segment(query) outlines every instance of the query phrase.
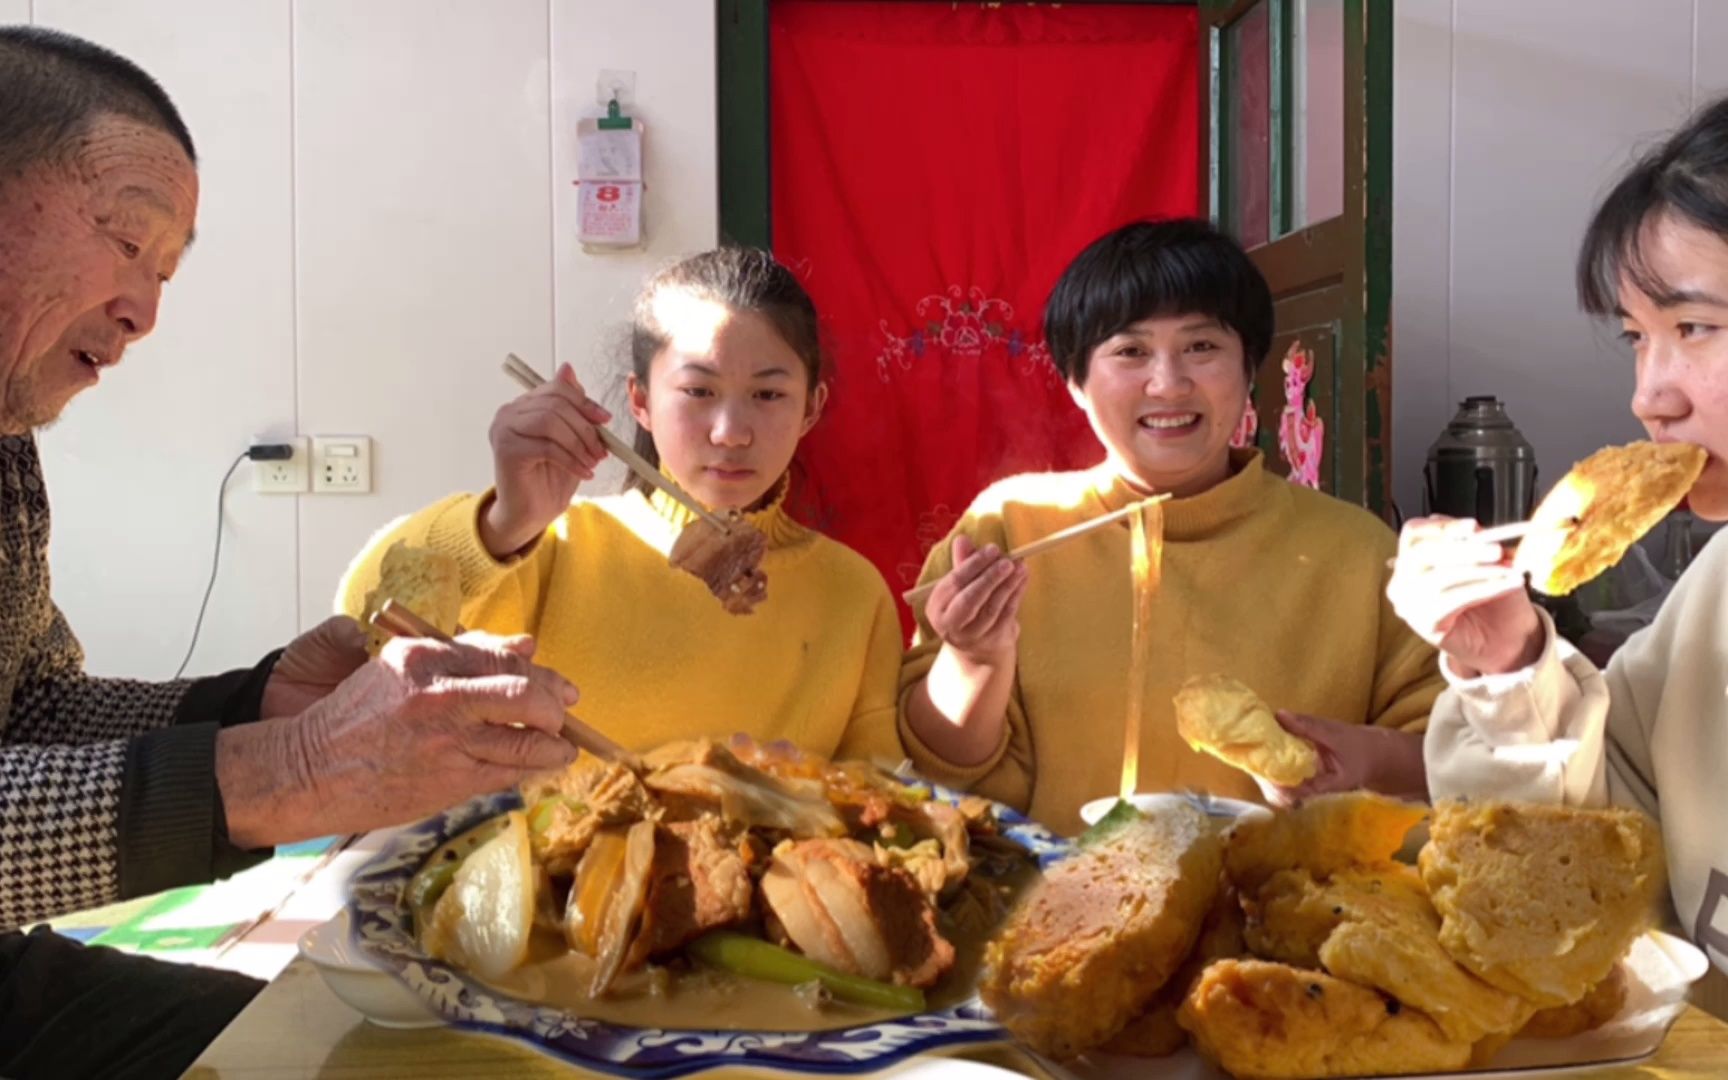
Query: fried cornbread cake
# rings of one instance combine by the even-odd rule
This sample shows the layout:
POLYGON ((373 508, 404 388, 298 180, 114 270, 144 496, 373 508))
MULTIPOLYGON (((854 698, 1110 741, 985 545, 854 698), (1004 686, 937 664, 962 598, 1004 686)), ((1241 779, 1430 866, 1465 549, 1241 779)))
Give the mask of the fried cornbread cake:
POLYGON ((1311 743, 1284 730, 1267 704, 1250 688, 1232 677, 1215 674, 1194 677, 1185 682, 1173 699, 1178 732, 1191 748, 1214 756, 1242 770, 1284 787, 1294 787, 1313 777, 1320 767, 1317 751, 1311 743))
POLYGON ((1430 839, 1419 857, 1420 870, 1442 921, 1440 938, 1447 951, 1484 980, 1544 1007, 1571 1004, 1603 980, 1649 923, 1664 882, 1662 843, 1656 825, 1639 811, 1617 808, 1595 810, 1519 803, 1448 800, 1435 806, 1430 839))
POLYGON ((1453 1041, 1473 1042, 1485 1036, 1515 1031, 1535 1009, 1516 995, 1490 986, 1459 965, 1439 943, 1440 920, 1414 867, 1391 862, 1380 866, 1347 869, 1321 881, 1304 870, 1279 872, 1252 898, 1246 937, 1254 955, 1303 967, 1319 968, 1358 985, 1374 988, 1428 1014, 1453 1041))
POLYGON ((1539 1011, 1517 1032, 1518 1037, 1539 1038, 1564 1038, 1583 1033, 1600 1026, 1619 1012, 1626 1003, 1628 988, 1628 979, 1624 965, 1617 963, 1606 978, 1594 986, 1577 1002, 1570 1005, 1553 1007, 1539 1011))
POLYGON ((1173 1053, 1188 1043, 1188 1035, 1177 1022, 1177 1012, 1189 990, 1207 966, 1216 960, 1242 956, 1246 952, 1243 911, 1235 890, 1226 884, 1222 886, 1191 952, 1180 968, 1153 997, 1142 1011, 1100 1049, 1107 1053, 1143 1057, 1161 1057, 1173 1053))
POLYGON ((1532 518, 1533 529, 1523 538, 1514 557, 1514 568, 1529 573, 1536 590, 1555 596, 1566 595, 1620 561, 1629 547, 1653 527, 1688 493, 1707 463, 1707 452, 1691 444, 1641 441, 1597 451, 1576 464, 1541 502, 1532 518))
POLYGON ((1180 1007, 1178 1018, 1201 1052, 1239 1080, 1314 1080, 1325 1077, 1388 1075, 1449 1071, 1462 1068, 1470 1060, 1471 1044, 1450 1039, 1431 1018, 1373 990, 1322 973, 1273 962, 1249 959, 1217 961, 1208 967, 1180 1007))
POLYGON ((1222 840, 1216 821, 1194 807, 1181 803, 1145 815, 1122 802, 1082 838, 1078 851, 1047 870, 987 946, 979 994, 1013 1036, 1038 1052, 1065 1060, 1105 1043, 1137 1015, 1189 955, 1221 885, 1222 840))
POLYGON ((1245 818, 1232 825, 1226 837, 1225 860, 1228 877, 1247 895, 1280 870, 1305 869, 1319 879, 1353 866, 1386 864, 1400 849, 1408 832, 1428 815, 1427 807, 1363 791, 1318 796, 1289 811, 1245 818))
POLYGON ((361 622, 368 635, 367 649, 375 657, 391 636, 370 623, 387 600, 393 600, 445 633, 454 633, 459 625, 462 602, 460 568, 453 557, 430 548, 412 546, 399 539, 385 553, 380 563, 378 584, 366 595, 361 622))

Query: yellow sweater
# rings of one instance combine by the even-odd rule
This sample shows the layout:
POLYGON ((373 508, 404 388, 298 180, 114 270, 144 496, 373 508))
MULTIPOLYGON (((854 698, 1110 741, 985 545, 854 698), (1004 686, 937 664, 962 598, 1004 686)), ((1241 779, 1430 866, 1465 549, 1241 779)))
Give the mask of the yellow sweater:
MULTIPOLYGON (((1187 677, 1214 672, 1232 675, 1255 689, 1271 706, 1347 722, 1367 722, 1420 730, 1443 683, 1434 651, 1394 615, 1383 593, 1397 539, 1386 526, 1362 509, 1266 473, 1258 452, 1243 451, 1233 457, 1234 476, 1199 496, 1164 503, 1166 546, 1151 622, 1155 654, 1149 666, 1139 748, 1139 790, 1160 792, 1185 787, 1258 801, 1258 789, 1245 773, 1189 749, 1175 731, 1171 697, 1187 677)), ((1129 528, 1107 527, 1030 560, 1006 739, 985 762, 964 770, 944 764, 907 727, 904 708, 911 687, 928 673, 940 644, 922 619, 901 675, 901 737, 915 764, 931 778, 1011 804, 1057 831, 1076 831, 1082 803, 1119 790, 1133 627, 1129 528)), ((1144 497, 1104 467, 1080 473, 1024 475, 1003 480, 980 495, 955 528, 977 541, 1012 548, 1144 497)), ((952 564, 948 541, 934 547, 920 577, 926 583, 947 573, 952 564)))
POLYGON ((902 651, 899 623, 886 584, 867 559, 790 519, 778 503, 747 518, 767 536, 768 598, 749 615, 729 615, 701 582, 667 564, 667 553, 690 514, 659 492, 648 498, 634 492, 579 501, 553 523, 530 552, 501 564, 485 549, 476 527, 485 496, 453 495, 384 529, 355 560, 338 591, 337 609, 355 615, 377 580, 382 553, 399 538, 449 553, 461 566, 464 626, 502 634, 530 633, 539 640, 537 660, 575 681, 583 695, 574 713, 628 748, 644 750, 673 739, 746 733, 761 740, 784 739, 823 755, 901 760, 894 724, 896 682, 902 651))

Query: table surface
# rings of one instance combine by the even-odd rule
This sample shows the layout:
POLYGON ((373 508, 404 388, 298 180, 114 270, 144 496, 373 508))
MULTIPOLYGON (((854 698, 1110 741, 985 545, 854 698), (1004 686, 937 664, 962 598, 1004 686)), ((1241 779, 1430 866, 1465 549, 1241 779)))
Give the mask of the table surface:
MULTIPOLYGON (((369 1023, 329 991, 314 967, 297 959, 250 1004, 185 1074, 187 1080, 284 1080, 316 1077, 349 1079, 410 1077, 446 1080, 499 1076, 564 1078, 596 1075, 541 1054, 509 1040, 445 1028, 402 1031, 384 1029, 369 1023)), ((1599 1077, 1603 1080, 1719 1080, 1728 1073, 1728 1024, 1694 1007, 1687 1008, 1654 1060, 1642 1065, 1609 1067, 1566 1075, 1599 1077)), ((957 1055, 1040 1077, 1049 1077, 1030 1059, 1006 1044, 970 1048, 957 1055)), ((720 1070, 700 1074, 705 1080, 768 1075, 784 1078, 789 1074, 720 1070)))

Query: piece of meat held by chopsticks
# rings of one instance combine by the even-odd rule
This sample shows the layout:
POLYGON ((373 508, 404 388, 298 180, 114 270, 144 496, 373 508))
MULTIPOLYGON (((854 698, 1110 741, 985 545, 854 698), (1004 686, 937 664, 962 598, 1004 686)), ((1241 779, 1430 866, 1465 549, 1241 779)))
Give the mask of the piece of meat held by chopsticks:
MULTIPOLYGON (((766 598, 766 576, 758 567, 766 551, 766 537, 749 525, 734 510, 723 519, 702 505, 604 425, 595 425, 595 432, 609 451, 621 460, 634 474, 689 510, 694 516, 677 539, 669 555, 669 565, 699 577, 731 614, 747 614, 766 598)), ((503 371, 527 391, 533 391, 547 380, 513 353, 505 358, 503 371)))
POLYGON ((729 531, 721 531, 703 518, 694 518, 684 527, 669 553, 669 565, 696 576, 720 600, 727 611, 735 615, 750 614, 767 596, 767 578, 759 565, 766 551, 766 536, 737 518, 729 531))
POLYGON ((1534 514, 1513 561, 1514 568, 1529 573, 1535 589, 1556 597, 1568 594, 1617 563, 1634 542, 1651 529, 1684 498, 1704 468, 1708 454, 1701 448, 1690 444, 1641 442, 1602 449, 1579 462, 1546 496, 1534 514))

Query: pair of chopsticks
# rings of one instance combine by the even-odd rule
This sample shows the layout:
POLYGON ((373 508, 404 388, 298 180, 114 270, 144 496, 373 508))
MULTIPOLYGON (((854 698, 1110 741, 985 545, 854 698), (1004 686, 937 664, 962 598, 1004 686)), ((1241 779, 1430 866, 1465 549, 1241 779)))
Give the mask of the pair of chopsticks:
MULTIPOLYGON (((428 639, 445 643, 452 642, 452 638, 405 606, 388 598, 370 620, 374 626, 394 636, 428 639)), ((604 759, 629 765, 635 763, 634 755, 582 721, 566 714, 564 722, 564 736, 575 746, 604 759)))
MULTIPOLYGON (((1017 562, 1042 553, 1103 526, 1122 520, 1150 506, 1167 500, 1171 497, 1169 493, 1163 493, 1134 503, 1115 511, 1073 525, 1009 551, 1006 558, 1017 562)), ((926 602, 940 578, 905 592, 902 597, 910 607, 926 602)))
MULTIPOLYGON (((664 492, 721 533, 730 533, 730 522, 708 510, 652 464, 635 452, 631 446, 603 425, 594 425, 602 441, 610 452, 622 460, 635 474, 664 492)), ((508 353, 503 364, 503 370, 526 390, 532 390, 547 382, 543 376, 513 353, 508 353)))
MULTIPOLYGON (((1473 541, 1502 545, 1521 540, 1532 532, 1547 530, 1551 528, 1555 531, 1568 532, 1579 525, 1578 518, 1568 518, 1552 526, 1543 525, 1531 520, 1517 521, 1481 530, 1467 538, 1473 541)), ((1398 559, 1395 557, 1387 560, 1386 564, 1388 569, 1396 569, 1398 559)))
MULTIPOLYGON (((1485 529, 1473 535, 1469 539, 1480 542, 1502 544, 1521 539, 1532 532, 1549 527, 1528 520, 1510 523, 1485 529)), ((1578 525, 1578 519, 1572 517, 1552 526, 1556 531, 1569 531, 1578 525)))

